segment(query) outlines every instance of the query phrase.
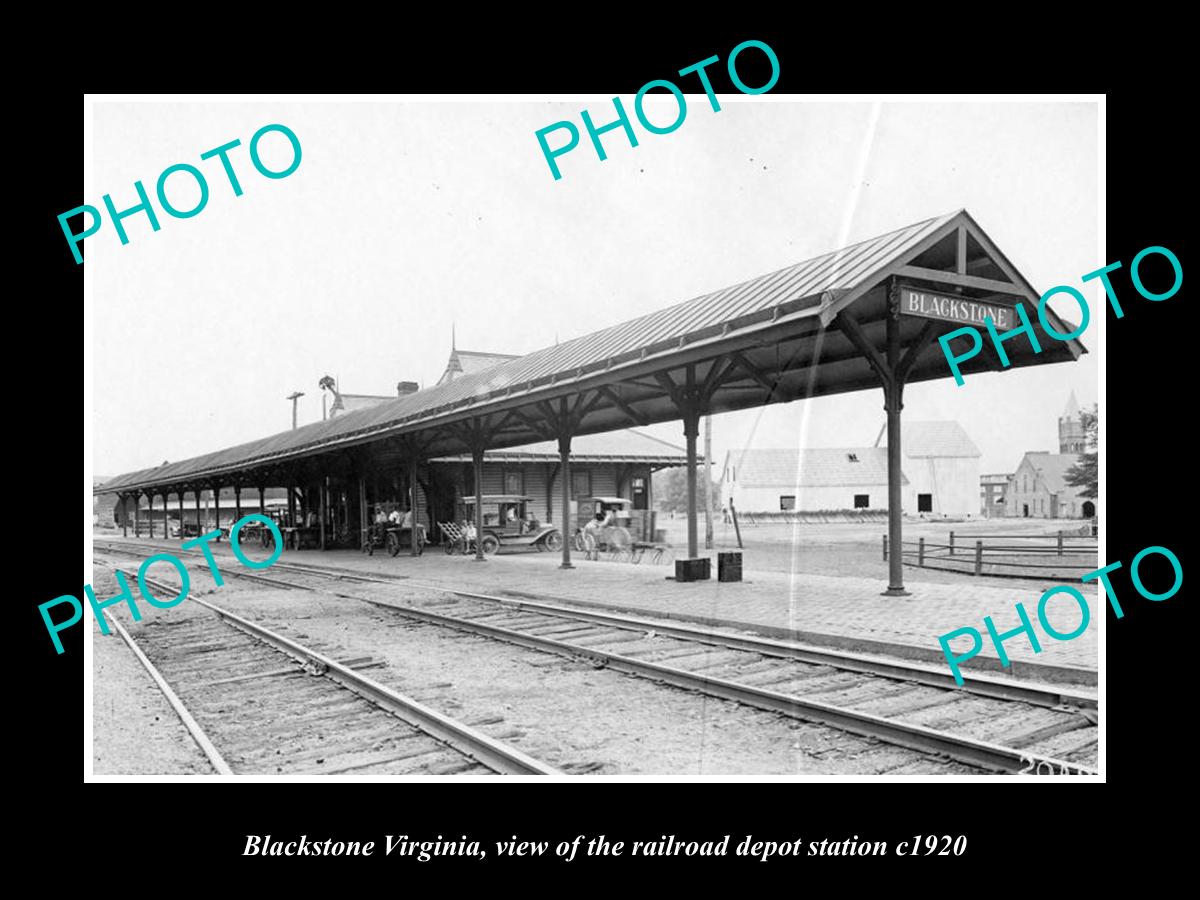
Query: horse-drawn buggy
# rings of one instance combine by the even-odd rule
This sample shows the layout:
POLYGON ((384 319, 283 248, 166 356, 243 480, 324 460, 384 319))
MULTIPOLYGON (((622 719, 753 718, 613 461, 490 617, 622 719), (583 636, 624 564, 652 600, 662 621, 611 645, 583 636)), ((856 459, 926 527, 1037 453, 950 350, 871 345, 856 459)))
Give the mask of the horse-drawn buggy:
POLYGON ((574 549, 586 553, 589 559, 599 560, 601 552, 607 554, 609 559, 639 563, 645 558, 655 563, 661 562, 669 547, 665 544, 635 539, 630 529, 632 500, 624 498, 605 496, 582 499, 578 504, 578 515, 582 524, 574 530, 572 538, 574 549))
POLYGON ((573 535, 573 543, 576 550, 590 553, 627 551, 633 546, 633 539, 628 527, 632 500, 609 496, 586 498, 578 501, 579 518, 587 520, 581 526, 576 528, 573 535))
POLYGON ((423 554, 424 548, 428 542, 424 525, 419 523, 414 526, 390 521, 369 525, 362 541, 362 551, 372 556, 376 548, 383 548, 393 557, 397 556, 401 549, 411 549, 415 540, 418 555, 423 554))
MULTIPOLYGON (((534 498, 521 495, 483 495, 481 499, 483 510, 483 527, 479 539, 484 555, 496 554, 502 547, 532 548, 540 551, 556 551, 562 548, 562 533, 555 525, 542 525, 527 508, 534 498)), ((447 553, 475 551, 474 523, 476 496, 463 497, 466 514, 464 523, 448 522, 439 524, 445 537, 445 549, 447 553)))

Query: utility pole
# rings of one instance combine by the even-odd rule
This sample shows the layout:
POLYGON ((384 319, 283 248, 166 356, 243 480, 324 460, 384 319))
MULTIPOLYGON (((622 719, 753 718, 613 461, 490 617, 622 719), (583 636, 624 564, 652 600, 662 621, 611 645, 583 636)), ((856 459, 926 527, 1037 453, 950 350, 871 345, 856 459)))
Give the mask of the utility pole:
POLYGON ((293 402, 293 420, 292 429, 296 431, 297 425, 297 402, 298 398, 304 396, 304 392, 294 392, 286 398, 293 402))
POLYGON ((705 422, 704 488, 705 510, 705 549, 712 549, 713 545, 712 498, 711 464, 711 440, 712 436, 711 425, 711 415, 705 415, 705 422))

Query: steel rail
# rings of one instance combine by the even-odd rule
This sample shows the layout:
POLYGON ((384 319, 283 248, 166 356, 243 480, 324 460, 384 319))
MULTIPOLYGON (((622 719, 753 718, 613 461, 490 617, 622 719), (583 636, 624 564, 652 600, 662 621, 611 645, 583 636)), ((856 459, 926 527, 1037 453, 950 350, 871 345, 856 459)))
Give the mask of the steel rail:
MULTIPOLYGON (((277 562, 273 568, 336 579, 392 585, 402 581, 403 586, 429 589, 453 595, 572 619, 634 630, 652 630, 661 635, 819 665, 828 665, 844 670, 961 691, 995 699, 1024 702, 1048 708, 1066 706, 1095 711, 1098 705, 1096 697, 1068 690, 1024 684, 981 673, 964 674, 964 684, 959 687, 951 674, 934 667, 912 662, 892 661, 850 651, 829 650, 767 638, 734 634, 701 627, 678 625, 632 615, 596 612, 544 601, 494 595, 413 580, 408 576, 381 577, 316 566, 277 562)), ((232 571, 233 575, 294 588, 300 586, 250 573, 232 571)))
MULTIPOLYGON (((1098 699, 1088 694, 1013 682, 1003 678, 975 673, 964 676, 964 684, 959 686, 952 675, 935 667, 909 662, 888 660, 849 651, 827 650, 775 639, 735 634, 701 627, 669 624, 659 620, 624 614, 596 612, 544 601, 494 595, 412 580, 406 577, 402 586, 423 588, 539 613, 636 631, 653 631, 659 635, 820 665, 828 665, 844 670, 922 684, 927 686, 959 690, 995 699, 1024 702, 1049 708, 1066 706, 1095 711, 1098 699)), ((302 573, 339 577, 331 571, 290 564, 277 564, 277 566, 302 573)), ((352 574, 350 580, 396 585, 396 580, 352 574)))
MULTIPOLYGON (((526 754, 507 744, 440 713, 336 661, 272 631, 261 625, 197 597, 191 600, 208 609, 230 625, 296 660, 309 671, 319 674, 348 690, 359 695, 451 748, 501 774, 564 776, 562 772, 526 754)), ((146 583, 167 590, 175 590, 174 586, 156 579, 145 578, 146 583)))
POLYGON ((1070 769, 1084 775, 1095 775, 1100 773, 1082 765, 854 710, 688 671, 593 648, 380 600, 335 594, 389 609, 403 616, 494 638, 531 649, 550 651, 563 656, 589 659, 611 669, 817 723, 925 753, 936 753, 969 765, 1014 774, 1030 762, 1045 762, 1054 769, 1070 769))
MULTIPOLYGON (((825 725, 925 753, 936 753, 972 766, 1008 773, 1017 773, 1032 760, 1035 766, 1042 761, 1054 768, 1072 770, 1082 775, 1099 775, 1098 771, 1082 765, 858 711, 713 677, 605 651, 395 603, 326 590, 336 597, 370 603, 404 616, 455 629, 491 637, 531 649, 542 650, 573 658, 585 658, 622 672, 825 725)), ((462 596, 473 596, 471 592, 405 580, 404 585, 427 588, 462 596)), ((326 574, 312 568, 285 564, 286 568, 308 574, 326 574)), ((642 620, 648 624, 643 630, 664 633, 658 621, 642 620)), ((511 606, 517 603, 509 599, 479 595, 511 606)), ((890 676, 913 681, 908 673, 890 676)), ((394 584, 394 580, 371 579, 394 584)))
POLYGON ((189 732, 191 736, 219 775, 234 775, 235 773, 162 675, 139 647, 119 620, 104 611, 103 613, 147 671, 189 732))

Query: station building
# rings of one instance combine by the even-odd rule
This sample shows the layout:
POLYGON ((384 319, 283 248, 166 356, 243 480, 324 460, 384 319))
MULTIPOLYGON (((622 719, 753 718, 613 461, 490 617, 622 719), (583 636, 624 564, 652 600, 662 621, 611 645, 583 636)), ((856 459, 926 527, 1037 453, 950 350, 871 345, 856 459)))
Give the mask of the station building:
MULTIPOLYGON (((577 437, 573 444, 568 502, 575 518, 579 517, 578 500, 596 496, 618 496, 631 500, 631 528, 638 538, 652 539, 652 473, 663 468, 686 465, 685 449, 632 428, 577 437)), ((483 495, 522 495, 532 498, 527 510, 542 522, 553 523, 563 506, 559 451, 555 442, 547 441, 485 452, 483 468, 483 495)), ((463 520, 469 513, 461 498, 474 495, 473 459, 468 455, 433 458, 418 469, 415 509, 432 542, 440 541, 437 523, 463 520)), ((233 522, 239 508, 242 514, 261 512, 256 493, 249 491, 237 496, 233 488, 222 488, 216 500, 212 491, 199 491, 199 503, 183 507, 184 520, 209 528, 233 522)), ((96 523, 104 527, 137 526, 137 531, 148 531, 148 523, 180 522, 180 511, 140 497, 135 515, 133 498, 119 499, 109 493, 96 523)), ((368 479, 369 516, 378 507, 408 509, 411 488, 407 472, 399 469, 368 479)), ((459 350, 454 345, 438 386, 469 374, 474 374, 518 357, 510 355, 459 350)), ((330 419, 420 392, 417 382, 400 381, 395 396, 333 392, 330 419)), ((352 543, 356 538, 357 510, 352 492, 332 490, 328 507, 330 533, 352 543)), ((266 487, 262 498, 266 511, 288 507, 287 489, 266 487)), ((301 487, 297 499, 301 517, 308 511, 301 487)))
MULTIPOLYGON (((731 498, 737 510, 757 514, 772 513, 886 509, 888 484, 886 441, 882 433, 875 446, 832 449, 747 449, 728 453, 722 475, 722 500, 726 509, 731 498)), ((951 420, 905 423, 901 483, 903 512, 916 515, 970 517, 978 513, 979 451, 959 423, 951 420)))

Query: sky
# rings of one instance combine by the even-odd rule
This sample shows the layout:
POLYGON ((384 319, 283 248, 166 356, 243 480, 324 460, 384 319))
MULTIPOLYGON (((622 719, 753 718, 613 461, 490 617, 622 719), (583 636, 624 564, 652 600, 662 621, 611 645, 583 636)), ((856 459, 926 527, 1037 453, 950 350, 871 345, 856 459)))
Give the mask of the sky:
MULTIPOLYGON (((1097 107, 1092 102, 816 102, 779 96, 721 96, 717 113, 703 95, 688 95, 688 115, 676 132, 654 136, 633 121, 639 144, 632 148, 620 128, 602 136, 608 159, 598 160, 580 121, 586 107, 598 125, 614 118, 611 98, 466 102, 161 102, 97 101, 92 108, 92 154, 85 172, 86 202, 100 208, 107 193, 118 210, 135 205, 137 179, 152 197, 161 171, 184 162, 203 171, 210 191, 207 207, 189 219, 170 218, 153 199, 162 228, 155 233, 143 213, 124 219, 130 243, 122 246, 110 220, 85 242, 85 276, 91 300, 93 473, 109 476, 205 453, 291 428, 291 392, 300 390, 299 423, 321 419, 320 377, 330 373, 346 393, 391 394, 400 379, 433 384, 445 368, 453 327, 460 349, 520 354, 591 332, 929 217, 965 208, 1037 290, 1065 284, 1081 289, 1091 304, 1092 323, 1081 339, 1091 352, 1076 362, 909 385, 905 392, 905 420, 957 419, 980 448, 983 472, 1012 472, 1026 450, 1057 450, 1057 420, 1072 389, 1085 407, 1098 399, 1097 323, 1103 320, 1103 296, 1079 279, 1109 261, 1099 258, 1097 107), (256 172, 247 153, 251 135, 273 122, 290 127, 303 147, 300 166, 286 178, 269 179, 256 172), (558 158, 562 180, 553 179, 534 132, 561 120, 573 120, 583 134, 578 148, 558 158), (218 160, 199 155, 237 138, 242 144, 229 153, 244 194, 235 197, 218 160)), ((872 445, 884 421, 881 389, 714 416, 713 463, 744 447, 843 447, 872 445)), ((292 160, 287 139, 272 132, 259 144, 264 165, 279 171, 292 160)), ((177 208, 192 208, 200 194, 189 175, 176 173, 167 182, 168 197, 177 208)), ((677 114, 670 95, 646 102, 649 120, 666 124, 677 114)), ((682 445, 682 424, 669 422, 646 430, 682 445)), ((1056 298, 1051 305, 1073 323, 1081 318, 1073 301, 1056 298)))

